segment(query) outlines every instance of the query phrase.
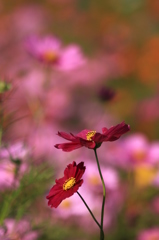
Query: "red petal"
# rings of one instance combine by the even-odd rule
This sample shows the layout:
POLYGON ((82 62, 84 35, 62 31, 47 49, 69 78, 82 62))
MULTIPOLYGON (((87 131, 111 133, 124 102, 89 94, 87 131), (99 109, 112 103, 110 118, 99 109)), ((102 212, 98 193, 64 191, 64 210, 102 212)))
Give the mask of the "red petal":
POLYGON ((63 185, 64 181, 65 183, 66 177, 65 176, 59 179, 57 179, 55 180, 58 185, 63 185))
POLYGON ((130 126, 126 124, 124 123, 126 122, 123 122, 115 126, 113 126, 109 129, 105 128, 102 129, 103 133, 103 134, 97 133, 92 137, 93 138, 91 139, 97 143, 101 143, 105 141, 114 141, 118 139, 123 134, 130 130, 130 126))
POLYGON ((79 188, 83 183, 83 179, 79 180, 76 184, 76 186, 75 184, 73 188, 74 192, 77 192, 79 188))
POLYGON ((103 135, 104 134, 106 133, 108 129, 106 127, 102 128, 103 135))
POLYGON ((55 195, 50 198, 48 202, 48 205, 52 205, 50 206, 53 207, 57 208, 58 206, 62 201, 63 200, 67 198, 68 196, 68 195, 67 191, 62 190, 62 191, 55 195))
POLYGON ((77 170, 75 178, 76 178, 76 182, 78 182, 80 180, 84 173, 86 168, 84 165, 84 162, 82 162, 77 165, 77 170))
MULTIPOLYGON (((91 149, 95 148, 96 144, 94 141, 87 141, 89 140, 80 139, 81 145, 87 147, 87 148, 91 148, 91 149)), ((93 140, 93 136, 92 139, 93 140)))
POLYGON ((105 140, 106 136, 105 135, 100 133, 96 133, 92 138, 92 140, 96 143, 101 143, 105 140))
POLYGON ((126 124, 124 123, 126 122, 122 122, 122 123, 112 127, 109 129, 108 130, 105 135, 106 135, 106 141, 114 141, 118 139, 119 137, 120 139, 120 136, 130 130, 130 126, 126 124))
POLYGON ((79 148, 82 147, 81 143, 77 142, 75 143, 68 143, 56 144, 55 147, 59 149, 61 149, 66 152, 70 152, 71 151, 79 148))
POLYGON ((71 141, 75 141, 76 139, 72 134, 68 134, 64 132, 58 132, 58 134, 57 135, 67 140, 71 141))
POLYGON ((69 179, 71 177, 75 177, 76 171, 77 169, 76 162, 72 162, 74 163, 68 165, 64 172, 65 177, 67 178, 65 179, 69 179))
POLYGON ((86 136, 88 132, 92 131, 91 130, 85 129, 83 130, 76 135, 76 136, 85 140, 87 140, 86 136))
POLYGON ((56 184, 57 185, 54 185, 51 189, 49 193, 46 197, 48 199, 53 196, 57 194, 62 190, 63 190, 62 186, 60 186, 56 184))

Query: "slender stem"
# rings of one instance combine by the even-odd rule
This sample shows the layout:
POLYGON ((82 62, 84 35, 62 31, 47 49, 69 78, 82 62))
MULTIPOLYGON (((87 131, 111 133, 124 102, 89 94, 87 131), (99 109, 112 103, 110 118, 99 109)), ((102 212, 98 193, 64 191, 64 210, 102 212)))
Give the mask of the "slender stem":
POLYGON ((94 220, 101 230, 101 226, 100 225, 93 214, 89 207, 83 198, 77 190, 77 193, 87 208, 91 215, 94 220))
POLYGON ((102 203, 101 216, 101 229, 100 236, 100 240, 104 240, 104 235, 103 226, 104 212, 105 199, 106 195, 106 190, 104 181, 100 167, 99 161, 98 158, 96 149, 94 149, 96 160, 97 164, 100 177, 102 182, 103 190, 103 199, 102 203))

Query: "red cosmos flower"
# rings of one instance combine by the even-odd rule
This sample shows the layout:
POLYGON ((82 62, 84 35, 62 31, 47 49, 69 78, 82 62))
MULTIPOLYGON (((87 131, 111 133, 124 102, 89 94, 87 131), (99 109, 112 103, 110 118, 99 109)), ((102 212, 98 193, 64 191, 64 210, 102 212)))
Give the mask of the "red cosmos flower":
POLYGON ((51 208, 53 207, 57 208, 58 206, 62 201, 63 200, 73 195, 83 183, 83 179, 81 179, 82 175, 84 174, 85 170, 84 162, 80 162, 77 166, 76 164, 77 163, 73 161, 73 163, 68 165, 66 169, 64 171, 64 177, 57 180, 56 178, 56 183, 51 189, 47 197, 45 198, 49 199, 48 204, 49 206, 50 204, 51 208))
POLYGON ((56 144, 55 147, 64 151, 68 152, 79 148, 84 146, 88 148, 93 149, 100 147, 103 142, 110 141, 114 141, 120 138, 120 136, 130 130, 130 126, 123 122, 119 124, 108 129, 107 128, 103 128, 102 130, 102 134, 95 131, 85 129, 76 135, 71 134, 73 133, 68 134, 64 132, 58 132, 57 136, 58 135, 63 138, 72 142, 69 143, 66 143, 56 144))

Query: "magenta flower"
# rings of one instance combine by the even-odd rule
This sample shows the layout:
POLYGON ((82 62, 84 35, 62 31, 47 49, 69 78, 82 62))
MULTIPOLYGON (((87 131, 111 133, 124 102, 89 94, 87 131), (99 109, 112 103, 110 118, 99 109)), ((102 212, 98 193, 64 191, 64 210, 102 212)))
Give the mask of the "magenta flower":
POLYGON ((64 171, 64 177, 60 178, 61 179, 56 180, 56 184, 52 187, 47 197, 45 197, 49 200, 48 203, 51 207, 53 207, 57 208, 62 201, 67 198, 73 195, 79 188, 83 183, 83 179, 81 179, 85 171, 85 167, 83 162, 80 162, 77 166, 76 162, 72 162, 74 163, 68 165, 66 169, 64 171))
POLYGON ((75 69, 85 64, 86 60, 79 46, 74 44, 72 44, 68 46, 64 48, 63 47, 62 53, 59 60, 59 65, 58 63, 57 69, 63 71, 70 71, 75 69))
POLYGON ((22 240, 20 239, 27 240, 34 240, 38 239, 38 233, 37 231, 33 231, 30 229, 30 225, 28 221, 26 220, 21 220, 17 222, 13 219, 6 219, 4 223, 5 227, 6 228, 0 227, 0 234, 1 240, 22 240))
POLYGON ((42 62, 47 64, 56 65, 57 70, 65 71, 69 71, 81 66, 86 62, 85 58, 79 46, 74 44, 71 44, 67 46, 66 47, 62 46, 61 41, 57 38, 53 36, 47 36, 42 38, 38 38, 38 37, 33 36, 28 39, 28 40, 26 44, 26 47, 29 53, 36 59, 37 59, 42 62))
POLYGON ((4 148, 5 147, 1 148, 0 149, 0 156, 1 160, 3 157, 3 159, 7 158, 8 159, 12 157, 12 159, 20 159, 27 158, 25 157, 29 154, 30 150, 29 148, 25 146, 22 142, 18 142, 14 144, 4 148))
POLYGON ((76 149, 80 148, 84 146, 88 148, 93 149, 100 147, 103 142, 110 141, 114 141, 120 138, 120 136, 130 130, 130 126, 123 122, 119 124, 110 128, 109 129, 105 128, 102 129, 102 133, 99 133, 95 131, 85 129, 76 135, 71 134, 73 133, 68 134, 64 132, 58 132, 58 135, 63 138, 69 141, 70 141, 70 143, 66 143, 56 144, 55 147, 64 151, 69 152, 76 149))
POLYGON ((150 228, 152 229, 147 229, 140 232, 138 236, 137 240, 158 240, 159 238, 159 228, 150 228))
POLYGON ((19 185, 19 181, 24 174, 28 169, 29 167, 26 161, 25 160, 28 155, 29 157, 30 150, 28 147, 24 146, 25 145, 21 142, 17 142, 16 144, 10 145, 6 147, 0 148, 0 160, 1 158, 0 165, 0 189, 2 190, 7 188, 16 187, 19 185), (17 166, 18 168, 18 176, 17 173, 17 166), (17 165, 18 163, 18 167, 17 165))
POLYGON ((54 37, 50 36, 49 36, 42 38, 38 38, 34 36, 29 38, 26 44, 26 45, 28 52, 35 58, 43 62, 51 64, 56 63, 58 62, 60 53, 61 51, 61 44, 60 40, 54 37))

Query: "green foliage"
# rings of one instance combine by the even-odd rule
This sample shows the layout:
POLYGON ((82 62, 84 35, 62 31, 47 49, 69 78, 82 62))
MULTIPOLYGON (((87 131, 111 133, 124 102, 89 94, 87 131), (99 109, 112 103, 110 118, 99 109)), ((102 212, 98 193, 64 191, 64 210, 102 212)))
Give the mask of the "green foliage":
POLYGON ((10 217, 8 216, 13 216, 18 219, 22 218, 32 207, 32 206, 37 198, 42 199, 44 199, 46 194, 45 192, 47 188, 48 184, 50 180, 53 176, 53 169, 49 167, 49 166, 45 164, 42 164, 38 166, 31 166, 29 172, 25 173, 20 182, 19 186, 16 189, 16 187, 9 191, 9 190, 5 191, 1 193, 0 202, 0 224, 2 224, 5 218, 10 217))
POLYGON ((11 89, 11 84, 9 83, 4 82, 6 81, 0 80, 0 93, 6 92, 7 91, 11 89))
MULTIPOLYGON (((82 228, 79 227, 79 226, 71 224, 67 224, 67 222, 63 223, 63 224, 60 222, 56 224, 52 224, 49 220, 48 222, 42 223, 39 227, 43 232, 40 237, 39 240, 44 240, 42 239, 51 240, 68 240, 66 239, 74 240, 74 239, 78 240, 82 239, 85 240, 89 240, 98 239, 98 233, 96 234, 92 234, 88 232, 87 232, 82 228)), ((78 219, 79 220, 80 220, 79 216, 78 219)))

